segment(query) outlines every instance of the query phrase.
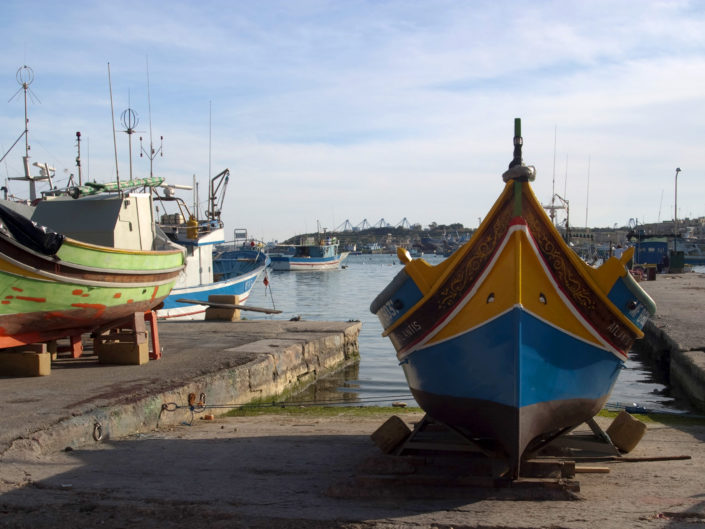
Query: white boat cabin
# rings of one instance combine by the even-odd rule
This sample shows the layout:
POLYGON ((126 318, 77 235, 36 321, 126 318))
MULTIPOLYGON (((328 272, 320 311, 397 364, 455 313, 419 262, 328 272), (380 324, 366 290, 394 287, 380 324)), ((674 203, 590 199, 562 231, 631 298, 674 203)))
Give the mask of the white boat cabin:
POLYGON ((165 248, 164 242, 157 233, 157 229, 154 222, 152 198, 150 193, 138 193, 134 192, 123 196, 116 194, 102 194, 74 199, 66 196, 50 197, 37 203, 31 218, 35 222, 74 239, 87 243, 110 247, 135 250, 157 250, 165 248))

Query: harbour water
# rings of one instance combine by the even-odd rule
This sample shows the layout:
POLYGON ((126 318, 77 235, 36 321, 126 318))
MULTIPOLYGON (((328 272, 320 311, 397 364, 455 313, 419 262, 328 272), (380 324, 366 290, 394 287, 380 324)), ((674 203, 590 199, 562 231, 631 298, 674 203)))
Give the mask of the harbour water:
MULTIPOLYGON (((268 318, 287 319, 298 317, 304 320, 332 320, 337 321, 358 320, 362 322, 362 329, 359 337, 360 363, 318 383, 308 391, 294 398, 301 402, 314 401, 321 404, 390 405, 395 402, 403 402, 409 405, 415 405, 401 369, 397 363, 394 348, 389 340, 381 336, 382 328, 376 317, 369 312, 369 304, 402 268, 395 255, 382 254, 378 255, 351 255, 345 262, 346 268, 337 271, 279 272, 268 271, 269 287, 265 287, 262 277, 256 284, 248 301, 248 305, 270 308, 274 307, 284 312, 276 316, 268 316, 252 312, 242 313, 246 319, 261 319, 268 318)), ((650 410, 667 411, 684 411, 682 406, 668 395, 668 388, 656 380, 645 366, 635 357, 630 357, 620 375, 609 402, 617 406, 640 405, 650 410)), ((423 257, 433 265, 444 259, 434 254, 423 257)))

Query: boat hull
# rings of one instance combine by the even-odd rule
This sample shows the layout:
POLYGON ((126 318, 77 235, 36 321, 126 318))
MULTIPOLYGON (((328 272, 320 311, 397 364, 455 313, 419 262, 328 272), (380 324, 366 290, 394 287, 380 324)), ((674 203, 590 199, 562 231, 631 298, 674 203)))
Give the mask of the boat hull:
POLYGON ((346 256, 338 255, 337 256, 328 258, 299 258, 291 256, 271 256, 271 262, 270 266, 273 271, 300 271, 323 270, 330 270, 339 269, 342 262, 346 256))
POLYGON ((153 252, 121 250, 82 243, 67 238, 55 255, 45 255, 27 248, 11 238, 1 234, 0 239, 0 347, 5 348, 88 332, 135 313, 153 310, 167 297, 183 268, 183 254, 181 250, 153 252))
POLYGON ((462 430, 470 437, 484 439, 496 444, 499 453, 508 458, 513 477, 518 476, 521 456, 549 439, 591 418, 606 401, 633 342, 644 335, 640 329, 655 306, 624 268, 631 255, 611 259, 597 270, 587 265, 567 247, 543 211, 527 182, 509 182, 474 237, 443 262, 433 267, 421 259, 413 260, 403 251, 397 252, 405 267, 370 305, 395 348, 409 385, 419 405, 432 417, 462 430))
POLYGON ((213 271, 215 280, 223 280, 228 279, 246 274, 252 271, 267 267, 270 263, 270 259, 265 253, 258 249, 252 249, 246 248, 233 250, 219 251, 213 256, 213 271))
POLYGON ((416 350, 403 358, 401 365, 412 393, 421 407, 436 419, 463 429, 469 436, 494 440, 511 461, 517 462, 532 441, 573 427, 593 417, 606 401, 616 380, 623 362, 614 354, 563 332, 520 307, 515 307, 486 323, 451 339, 416 350))
POLYGON ((244 304, 248 298, 252 289, 258 278, 266 268, 262 262, 257 268, 247 273, 224 280, 208 284, 186 287, 176 287, 164 301, 164 306, 157 311, 157 318, 174 321, 185 320, 204 320, 207 305, 187 304, 176 302, 183 298, 207 302, 210 295, 232 295, 239 296, 239 304, 244 304))
POLYGON ((34 343, 41 343, 70 336, 88 333, 113 322, 117 322, 134 314, 152 310, 160 304, 166 295, 159 295, 149 299, 113 305, 109 305, 101 303, 81 303, 74 307, 66 308, 56 311, 34 311, 0 316, 0 348, 14 347, 34 343))

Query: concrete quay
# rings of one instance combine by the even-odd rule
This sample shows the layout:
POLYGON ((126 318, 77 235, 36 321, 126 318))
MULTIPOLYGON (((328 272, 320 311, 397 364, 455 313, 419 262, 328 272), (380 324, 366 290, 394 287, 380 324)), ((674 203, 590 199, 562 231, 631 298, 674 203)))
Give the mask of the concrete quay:
POLYGON ((645 339, 636 342, 634 349, 648 356, 655 364, 660 371, 667 375, 672 387, 692 404, 697 411, 705 412, 705 274, 691 273, 681 274, 658 274, 655 281, 644 281, 639 283, 656 302, 657 312, 644 327, 645 339))
POLYGON ((192 413, 188 407, 188 395, 194 392, 198 400, 205 394, 206 404, 239 405, 272 398, 308 386, 319 377, 357 360, 359 356, 358 336, 362 324, 358 322, 266 321, 234 321, 160 322, 158 330, 163 353, 162 358, 143 365, 117 365, 99 364, 97 357, 88 353, 77 359, 61 357, 53 363, 50 376, 20 378, 0 377, 0 397, 3 413, 0 422, 0 463, 7 453, 16 450, 44 453, 82 446, 104 440, 153 430, 157 425, 166 426, 192 420, 192 413), (168 402, 186 407, 166 414, 162 409, 168 402))

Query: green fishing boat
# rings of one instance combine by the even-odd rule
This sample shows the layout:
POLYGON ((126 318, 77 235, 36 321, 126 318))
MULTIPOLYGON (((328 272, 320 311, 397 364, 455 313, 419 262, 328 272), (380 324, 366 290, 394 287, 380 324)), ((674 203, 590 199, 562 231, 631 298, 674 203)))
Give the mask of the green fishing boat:
POLYGON ((167 237, 155 222, 152 188, 165 185, 163 179, 152 177, 133 180, 130 169, 130 180, 111 183, 82 182, 80 159, 80 133, 76 133, 79 151, 77 156, 78 184, 61 189, 53 184, 55 169, 44 163, 34 163, 41 174, 31 175, 28 137, 27 96, 34 76, 31 68, 24 66, 17 71, 17 79, 24 93, 25 107, 24 131, 1 159, 1 163, 16 144, 24 137, 23 176, 8 178, 25 182, 29 188, 28 200, 9 196, 5 187, 5 199, 0 201, 0 349, 69 337, 74 338, 157 308, 169 294, 184 268, 186 251, 167 237), (37 186, 41 182, 47 182, 49 189, 38 193, 37 186))
POLYGON ((85 233, 76 230, 74 236, 50 230, 17 213, 5 203, 0 205, 0 343, 0 348, 47 341, 67 336, 86 333, 139 312, 147 312, 157 307, 168 295, 184 267, 184 250, 168 240, 148 219, 151 215, 151 197, 147 194, 128 194, 102 197, 95 200, 62 200, 39 202, 33 217, 54 217, 57 225, 83 226, 85 233), (85 242, 92 237, 106 242, 110 239, 123 247, 85 242), (115 226, 113 231, 95 230, 103 224, 111 223, 115 226), (94 222, 80 222, 82 218, 95 214, 94 222), (140 211, 144 222, 139 223, 140 211), (136 221, 126 220, 133 215, 136 221), (109 212, 118 212, 114 218, 109 212))

